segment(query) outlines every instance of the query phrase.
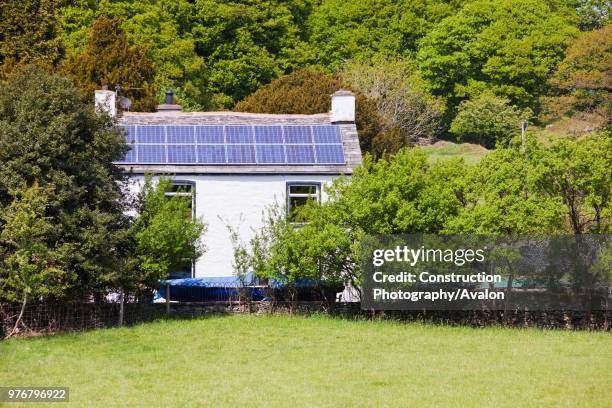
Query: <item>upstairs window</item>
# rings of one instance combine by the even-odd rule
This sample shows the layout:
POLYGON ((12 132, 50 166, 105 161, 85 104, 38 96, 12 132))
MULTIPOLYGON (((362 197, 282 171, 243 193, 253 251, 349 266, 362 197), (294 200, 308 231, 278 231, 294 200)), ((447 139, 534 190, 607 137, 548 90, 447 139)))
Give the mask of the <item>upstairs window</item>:
POLYGON ((319 183, 297 182, 287 183, 287 215, 290 221, 295 222, 299 221, 296 218, 298 208, 306 204, 310 200, 315 200, 317 203, 320 202, 320 194, 321 184, 319 183))

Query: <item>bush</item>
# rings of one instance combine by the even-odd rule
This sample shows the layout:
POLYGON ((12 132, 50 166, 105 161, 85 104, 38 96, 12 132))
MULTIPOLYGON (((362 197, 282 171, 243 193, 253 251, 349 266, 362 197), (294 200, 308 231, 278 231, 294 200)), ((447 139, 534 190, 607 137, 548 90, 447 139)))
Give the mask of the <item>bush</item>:
POLYGON ((509 105, 509 100, 488 94, 482 94, 476 98, 462 102, 459 106, 457 114, 450 127, 450 132, 456 136, 458 140, 478 143, 488 148, 492 148, 499 142, 506 142, 513 136, 520 133, 521 125, 521 119, 526 116, 517 107, 509 105))

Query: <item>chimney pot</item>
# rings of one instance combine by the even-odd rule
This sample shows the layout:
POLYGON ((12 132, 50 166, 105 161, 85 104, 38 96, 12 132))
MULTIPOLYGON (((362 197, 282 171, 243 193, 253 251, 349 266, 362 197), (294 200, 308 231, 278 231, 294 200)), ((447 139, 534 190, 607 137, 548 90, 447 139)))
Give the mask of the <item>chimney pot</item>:
POLYGON ((173 99, 173 92, 172 90, 169 90, 165 91, 165 104, 170 105, 174 104, 173 99))
POLYGON ((330 119, 331 123, 355 123, 355 94, 347 90, 342 89, 331 95, 332 100, 331 103, 331 112, 330 119))

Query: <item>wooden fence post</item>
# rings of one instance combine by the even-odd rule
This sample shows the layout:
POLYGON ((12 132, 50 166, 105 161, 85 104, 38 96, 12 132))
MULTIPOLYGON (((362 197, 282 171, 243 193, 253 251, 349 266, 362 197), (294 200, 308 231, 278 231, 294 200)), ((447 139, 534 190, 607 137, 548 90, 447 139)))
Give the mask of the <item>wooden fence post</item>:
POLYGON ((120 291, 120 300, 119 319, 119 323, 118 321, 119 326, 122 326, 123 325, 124 317, 124 291, 122 288, 120 291))
POLYGON ((170 284, 168 283, 166 283, 166 314, 169 315, 170 313, 170 284))

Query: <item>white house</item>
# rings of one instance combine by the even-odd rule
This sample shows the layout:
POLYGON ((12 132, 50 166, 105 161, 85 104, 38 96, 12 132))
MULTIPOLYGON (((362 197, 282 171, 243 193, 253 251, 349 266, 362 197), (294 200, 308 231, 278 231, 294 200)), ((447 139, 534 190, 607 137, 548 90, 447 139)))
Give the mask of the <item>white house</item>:
MULTIPOLYGON (((362 159, 355 122, 355 97, 351 92, 341 90, 332 95, 332 112, 310 115, 287 115, 226 112, 181 112, 180 106, 172 104, 172 94, 167 95, 166 104, 160 105, 155 113, 122 112, 119 122, 126 130, 127 142, 133 147, 119 164, 134 179, 133 190, 137 191, 146 173, 172 175, 176 184, 183 186, 180 191, 193 197, 194 214, 209 226, 203 238, 208 251, 192 265, 177 273, 174 277, 221 277, 233 275, 232 264, 233 251, 227 228, 228 224, 238 228, 243 240, 247 243, 255 230, 261 226, 264 209, 275 202, 286 203, 288 211, 309 198, 325 201, 326 195, 323 187, 342 174, 350 176, 362 159)), ((115 95, 112 91, 96 91, 96 106, 112 113, 115 95)))

